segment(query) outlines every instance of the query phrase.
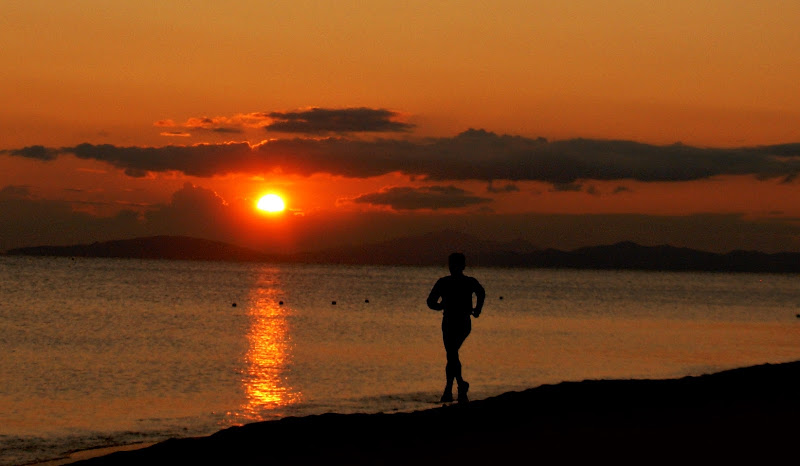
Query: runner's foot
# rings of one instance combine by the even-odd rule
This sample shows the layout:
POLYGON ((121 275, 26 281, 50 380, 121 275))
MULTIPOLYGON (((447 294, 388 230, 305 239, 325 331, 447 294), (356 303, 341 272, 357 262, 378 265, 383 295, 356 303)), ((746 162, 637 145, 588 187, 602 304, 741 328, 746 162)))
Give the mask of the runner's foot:
POLYGON ((469 383, 465 381, 462 381, 458 386, 458 401, 461 402, 468 402, 469 400, 467 396, 467 393, 469 389, 469 383))
POLYGON ((445 389, 445 390, 441 397, 440 402, 445 403, 454 401, 452 393, 452 390, 449 390, 445 389))

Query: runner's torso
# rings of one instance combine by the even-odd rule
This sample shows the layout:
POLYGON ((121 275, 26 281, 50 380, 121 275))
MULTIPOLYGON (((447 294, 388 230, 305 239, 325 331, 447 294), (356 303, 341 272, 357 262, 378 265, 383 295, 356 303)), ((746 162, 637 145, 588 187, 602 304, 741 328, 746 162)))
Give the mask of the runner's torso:
POLYGON ((438 292, 442 296, 443 316, 446 319, 458 319, 469 318, 473 308, 473 295, 476 289, 476 281, 473 277, 452 275, 450 276, 442 277, 437 284, 438 292))

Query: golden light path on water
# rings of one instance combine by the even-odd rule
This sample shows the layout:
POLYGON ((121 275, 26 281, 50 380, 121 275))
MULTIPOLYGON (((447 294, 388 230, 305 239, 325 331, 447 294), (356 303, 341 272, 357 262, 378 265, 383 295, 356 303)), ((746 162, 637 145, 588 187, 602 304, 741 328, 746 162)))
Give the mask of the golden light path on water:
POLYGON ((288 316, 290 309, 280 304, 280 298, 283 294, 280 285, 278 269, 265 268, 261 272, 250 294, 248 313, 250 325, 247 335, 248 348, 245 358, 246 365, 242 380, 246 402, 241 410, 244 420, 262 420, 269 416, 268 411, 287 406, 301 401, 303 395, 295 391, 286 377, 286 369, 292 359, 292 342, 288 316))

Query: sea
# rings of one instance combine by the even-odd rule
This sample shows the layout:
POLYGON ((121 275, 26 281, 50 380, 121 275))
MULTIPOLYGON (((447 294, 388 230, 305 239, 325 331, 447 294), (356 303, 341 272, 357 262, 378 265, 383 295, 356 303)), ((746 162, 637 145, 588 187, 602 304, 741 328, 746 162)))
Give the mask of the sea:
MULTIPOLYGON (((327 413, 403 412, 436 407, 444 385, 445 356, 441 340, 440 313, 426 308, 425 300, 435 280, 449 272, 444 267, 314 265, 153 260, 0 256, 0 465, 20 465, 67 457, 71 452, 106 447, 152 443, 170 438, 208 435, 228 427, 259 421, 327 413)), ((468 267, 465 273, 478 279, 487 291, 486 303, 461 351, 464 377, 470 382, 470 397, 474 400, 547 384, 592 379, 671 378, 709 373, 737 367, 800 360, 800 274, 659 272, 468 267)))

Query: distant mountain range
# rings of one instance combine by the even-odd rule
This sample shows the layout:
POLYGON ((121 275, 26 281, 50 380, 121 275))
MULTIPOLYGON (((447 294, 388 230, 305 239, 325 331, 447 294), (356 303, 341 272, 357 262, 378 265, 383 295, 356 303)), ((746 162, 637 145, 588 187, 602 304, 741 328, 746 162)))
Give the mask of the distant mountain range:
POLYGON ((50 256, 155 259, 192 260, 233 261, 270 261, 271 257, 257 251, 221 242, 183 236, 155 236, 149 237, 65 246, 41 246, 17 248, 7 251, 6 255, 50 256))
POLYGON ((752 251, 736 251, 720 254, 670 246, 643 246, 628 241, 604 246, 586 247, 570 251, 537 248, 525 240, 506 242, 488 241, 457 232, 442 232, 391 240, 374 244, 329 249, 324 251, 282 255, 265 253, 221 242, 182 236, 159 236, 67 246, 42 246, 19 248, 6 251, 7 255, 125 258, 296 263, 321 263, 387 265, 444 265, 448 254, 453 251, 466 252, 469 266, 595 269, 625 269, 648 270, 800 273, 800 253, 782 253, 770 254, 752 251))

